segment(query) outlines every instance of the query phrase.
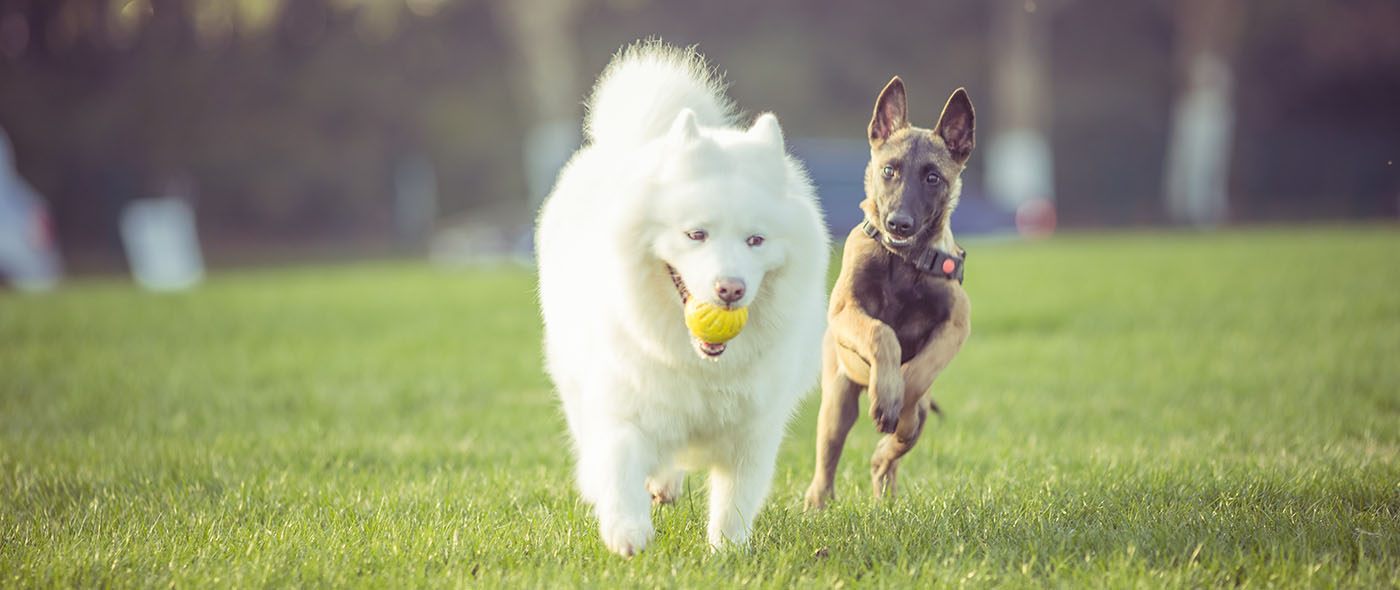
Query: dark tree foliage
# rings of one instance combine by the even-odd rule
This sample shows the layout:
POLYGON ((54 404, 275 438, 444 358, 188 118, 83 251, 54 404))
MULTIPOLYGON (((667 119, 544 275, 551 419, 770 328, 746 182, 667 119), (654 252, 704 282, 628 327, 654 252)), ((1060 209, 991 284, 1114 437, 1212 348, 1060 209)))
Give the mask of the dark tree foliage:
POLYGON ((516 166, 520 149, 516 102, 503 82, 501 46, 486 6, 478 3, 451 3, 429 18, 401 10, 390 32, 366 31, 362 15, 324 0, 288 0, 267 24, 236 28, 220 38, 203 37, 184 1, 153 2, 149 19, 131 33, 114 31, 119 19, 70 32, 57 25, 76 7, 95 17, 117 3, 103 0, 43 0, 0 9, 26 15, 30 38, 23 51, 0 58, 0 122, 16 145, 21 172, 51 201, 62 241, 73 247, 109 246, 115 241, 115 214, 126 200, 157 195, 173 183, 193 184, 202 230, 217 240, 246 241, 373 237, 387 235, 393 163, 411 153, 426 153, 435 162, 447 215, 483 202, 515 197, 523 188, 516 166))
MULTIPOLYGON (((391 170, 401 158, 421 152, 436 166, 441 216, 449 217, 502 202, 523 202, 522 137, 530 122, 529 98, 521 96, 519 65, 487 0, 228 0, 0 0, 0 124, 12 138, 22 174, 50 200, 63 243, 67 249, 105 249, 114 245, 116 211, 129 199, 158 194, 174 183, 193 187, 202 230, 213 241, 279 243, 383 239, 390 234, 391 170)), ((989 8, 979 0, 872 2, 584 0, 577 18, 579 103, 589 82, 620 45, 654 35, 678 44, 696 44, 728 73, 739 105, 778 113, 789 136, 861 137, 874 95, 893 73, 909 85, 912 118, 931 122, 948 91, 965 85, 979 107, 988 103, 989 8)), ((1230 206, 1235 221, 1393 216, 1400 188, 1400 35, 1400 4, 1388 0, 1251 1, 1233 53, 1237 123, 1230 206)), ((1058 198, 1063 222, 1074 225, 1162 223, 1162 165, 1173 84, 1173 10, 1167 1, 1040 0, 1052 21, 1049 96, 1058 198)), ((979 134, 996 129, 995 113, 979 109, 979 134)), ((975 185, 981 166, 976 157, 966 178, 975 185)))

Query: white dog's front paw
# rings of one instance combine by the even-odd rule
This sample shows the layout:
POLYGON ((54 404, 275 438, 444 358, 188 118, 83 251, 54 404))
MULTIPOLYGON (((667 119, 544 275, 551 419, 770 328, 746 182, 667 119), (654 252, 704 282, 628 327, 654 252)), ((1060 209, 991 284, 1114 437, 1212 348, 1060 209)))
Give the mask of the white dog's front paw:
POLYGON ((711 552, 717 552, 727 550, 741 550, 747 546, 750 530, 743 522, 730 522, 720 526, 712 524, 708 532, 708 542, 711 552))
POLYGON ((607 548, 611 551, 625 557, 630 557, 642 552, 654 537, 655 531, 648 518, 639 520, 631 520, 623 518, 615 519, 600 519, 600 531, 602 539, 607 548))
POLYGON ((673 503, 683 491, 684 475, 681 471, 677 470, 663 476, 647 478, 646 484, 652 500, 653 505, 673 503))
POLYGON ((747 536, 741 532, 737 532, 733 537, 720 534, 710 534, 708 540, 709 550, 713 553, 717 553, 723 551, 736 551, 745 549, 747 546, 747 536))

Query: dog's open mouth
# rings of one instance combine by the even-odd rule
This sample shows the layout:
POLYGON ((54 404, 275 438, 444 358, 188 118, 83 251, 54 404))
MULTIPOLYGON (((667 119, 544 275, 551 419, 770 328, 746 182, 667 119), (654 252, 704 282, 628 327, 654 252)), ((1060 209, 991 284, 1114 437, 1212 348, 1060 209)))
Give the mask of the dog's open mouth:
MULTIPOLYGON (((715 360, 726 350, 726 343, 717 343, 707 342, 691 334, 690 338, 693 346, 702 359, 715 360)), ((680 296, 683 305, 688 301, 691 295, 679 273, 668 263, 667 268, 677 291, 680 296)))
POLYGON ((896 247, 901 247, 909 245, 913 240, 915 236, 911 236, 903 238, 897 238, 887 232, 884 237, 886 242, 890 245, 896 247))
POLYGON ((703 341, 696 337, 692 336, 691 339, 693 344, 701 354, 703 358, 713 359, 718 357, 726 350, 726 343, 711 343, 703 341))

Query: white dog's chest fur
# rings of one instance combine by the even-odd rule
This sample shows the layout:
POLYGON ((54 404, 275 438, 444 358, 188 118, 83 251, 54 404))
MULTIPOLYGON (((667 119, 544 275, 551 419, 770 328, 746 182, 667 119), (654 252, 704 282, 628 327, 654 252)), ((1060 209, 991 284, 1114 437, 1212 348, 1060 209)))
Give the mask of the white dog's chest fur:
POLYGON ((739 358, 722 358, 717 362, 697 359, 688 346, 675 346, 668 363, 648 362, 642 349, 634 349, 617 357, 628 365, 623 373, 610 375, 611 386, 597 387, 595 400, 585 393, 578 402, 587 407, 579 408, 580 417, 607 413, 606 419, 624 421, 635 425, 652 439, 661 452, 678 452, 687 447, 709 447, 718 439, 730 439, 759 423, 786 418, 772 415, 774 411, 795 401, 791 392, 772 386, 787 372, 761 356, 751 355, 751 342, 739 342, 725 355, 739 358))

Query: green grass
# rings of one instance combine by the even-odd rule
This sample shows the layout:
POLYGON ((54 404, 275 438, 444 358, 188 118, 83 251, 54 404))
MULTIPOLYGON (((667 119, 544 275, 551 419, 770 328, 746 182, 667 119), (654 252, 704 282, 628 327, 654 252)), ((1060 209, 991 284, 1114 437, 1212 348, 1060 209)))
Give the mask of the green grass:
POLYGON ((705 504, 701 477, 692 475, 679 503, 653 512, 660 533, 650 550, 631 561, 609 555, 573 488, 565 428, 540 364, 539 329, 529 270, 505 269, 446 274, 410 264, 221 273, 192 294, 150 295, 115 280, 82 280, 44 298, 0 294, 0 587, 568 586, 695 587, 1006 587, 1400 587, 1400 234, 1393 225, 1345 228, 1249 230, 1223 233, 1072 236, 1039 243, 973 243, 967 287, 974 304, 974 336, 933 390, 946 413, 902 464, 901 498, 885 504, 869 498, 868 457, 876 438, 867 418, 856 424, 839 474, 834 508, 805 515, 799 505, 810 474, 817 395, 808 396, 780 455, 771 498, 748 551, 710 555, 704 545, 705 504))

